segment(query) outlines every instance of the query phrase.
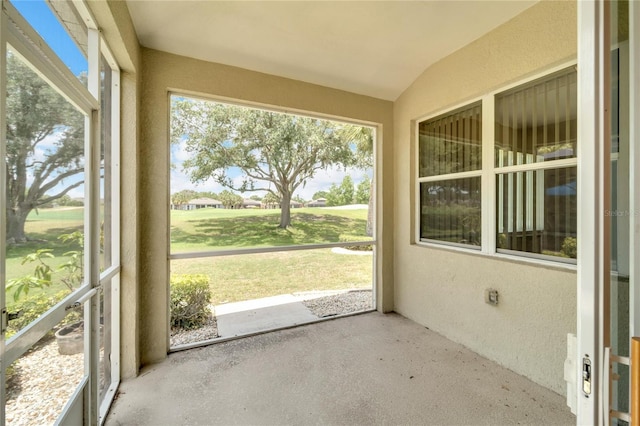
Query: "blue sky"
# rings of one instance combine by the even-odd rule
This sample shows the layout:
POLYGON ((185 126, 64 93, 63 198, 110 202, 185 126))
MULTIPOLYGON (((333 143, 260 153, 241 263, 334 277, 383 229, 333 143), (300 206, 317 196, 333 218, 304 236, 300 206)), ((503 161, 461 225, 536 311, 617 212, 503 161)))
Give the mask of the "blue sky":
MULTIPOLYGON (((308 180, 306 185, 299 187, 294 195, 310 201, 315 193, 321 190, 327 191, 332 184, 340 185, 345 176, 350 175, 356 186, 367 176, 369 180, 372 175, 371 170, 364 170, 353 168, 332 167, 326 170, 321 170, 317 172, 313 178, 308 180)), ((218 193, 226 189, 211 179, 209 181, 197 184, 191 183, 187 174, 182 171, 182 163, 187 159, 190 154, 184 149, 186 144, 182 143, 172 145, 171 150, 171 162, 174 167, 171 171, 171 187, 170 191, 172 194, 185 189, 189 189, 200 192, 208 191, 218 193)), ((242 177, 242 173, 240 169, 236 168, 231 168, 228 175, 240 184, 242 177)), ((256 191, 242 194, 246 198, 255 195, 263 196, 265 193, 256 191)), ((257 182, 256 186, 261 186, 267 185, 265 182, 257 182)))
MULTIPOLYGON (((20 13, 40 36, 44 39, 49 46, 69 68, 74 75, 79 75, 87 72, 88 66, 87 61, 80 50, 53 13, 47 4, 42 0, 20 0, 11 2, 20 13)), ((56 149, 56 143, 61 135, 56 131, 39 144, 34 153, 34 159, 42 159, 46 156, 48 151, 56 149)), ((58 193, 66 187, 82 179, 83 175, 77 175, 67 179, 61 184, 49 191, 50 194, 58 193)), ((81 186, 70 191, 69 195, 75 198, 84 196, 84 188, 81 186)))
POLYGON ((64 29, 51 10, 43 0, 15 0, 11 2, 15 7, 70 69, 74 75, 78 75, 82 72, 86 72, 88 67, 87 61, 79 49, 64 29))
MULTIPOLYGON (((87 72, 87 61, 78 47, 60 23, 44 0, 12 0, 11 2, 24 17, 75 75, 87 72)), ((315 192, 322 190, 328 190, 331 184, 339 185, 346 175, 350 175, 354 181, 356 185, 366 176, 371 176, 371 171, 358 170, 358 169, 346 170, 338 168, 332 168, 324 171, 319 171, 313 179, 309 180, 305 186, 298 189, 295 194, 305 199, 310 200, 315 192)), ((198 191, 211 191, 217 193, 225 189, 211 180, 197 185, 191 183, 188 177, 182 170, 182 162, 186 159, 183 147, 174 145, 171 149, 171 158, 174 168, 171 172, 171 193, 186 189, 192 189, 198 191)), ((46 155, 46 148, 53 148, 59 135, 50 135, 49 142, 41 144, 36 156, 46 155)), ((241 171, 235 167, 228 171, 231 177, 240 181, 242 177, 241 171)), ((82 197, 84 190, 80 186, 69 193, 73 197, 82 197)), ((78 176, 65 181, 67 185, 78 180, 82 176, 78 176)), ((254 194, 262 195, 262 193, 250 192, 243 195, 248 197, 254 194)), ((54 192, 65 186, 61 185, 51 192, 54 192)))

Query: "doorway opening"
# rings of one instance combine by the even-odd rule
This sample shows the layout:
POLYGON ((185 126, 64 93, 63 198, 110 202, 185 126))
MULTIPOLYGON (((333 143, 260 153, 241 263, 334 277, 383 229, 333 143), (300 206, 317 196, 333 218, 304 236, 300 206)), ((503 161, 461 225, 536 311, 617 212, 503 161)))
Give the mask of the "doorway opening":
POLYGON ((370 126, 238 105, 172 94, 170 101, 171 119, 170 170, 170 282, 171 348, 175 350, 211 342, 372 310, 375 306, 374 282, 375 260, 375 151, 376 129, 370 126))

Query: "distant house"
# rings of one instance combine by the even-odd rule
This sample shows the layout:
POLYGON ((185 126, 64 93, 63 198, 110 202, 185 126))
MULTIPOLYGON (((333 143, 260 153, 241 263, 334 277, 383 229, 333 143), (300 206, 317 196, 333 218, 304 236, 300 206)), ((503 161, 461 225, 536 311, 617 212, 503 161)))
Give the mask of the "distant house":
POLYGON ((316 200, 314 200, 312 201, 307 204, 308 207, 325 207, 326 205, 327 200, 324 198, 320 198, 316 200))
POLYGON ((301 208, 303 207, 303 203, 297 201, 293 201, 293 199, 290 203, 290 207, 293 208, 301 208))
POLYGON ((190 200, 187 204, 179 205, 172 204, 171 208, 179 210, 195 210, 205 208, 222 208, 223 206, 221 201, 209 198, 199 198, 190 200))
POLYGON ((260 201, 258 201, 251 199, 244 199, 242 203, 242 208, 260 208, 262 205, 260 201))

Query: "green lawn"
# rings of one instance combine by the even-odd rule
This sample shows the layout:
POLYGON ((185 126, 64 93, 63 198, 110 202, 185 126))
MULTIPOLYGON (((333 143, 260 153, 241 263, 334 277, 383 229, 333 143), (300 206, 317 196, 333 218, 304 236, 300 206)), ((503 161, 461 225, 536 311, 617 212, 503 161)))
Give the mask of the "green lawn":
MULTIPOLYGON (((315 249, 311 250, 179 260, 171 261, 171 274, 204 274, 209 276, 214 303, 234 302, 302 291, 343 289, 372 287, 372 257, 340 254, 333 253, 330 249, 315 249)), ((203 209, 188 211, 171 211, 171 253, 225 249, 297 245, 340 242, 340 235, 354 236, 369 241, 366 232, 367 209, 348 210, 320 208, 292 209, 292 226, 285 230, 278 228, 280 210, 242 209, 238 210, 216 209, 203 209)))
MULTIPOLYGON (((177 260, 171 262, 171 273, 202 273, 209 276, 215 303, 236 301, 301 291, 355 288, 372 288, 372 256, 362 256, 335 254, 328 248, 301 251, 230 256, 201 259, 177 260)), ((349 210, 318 208, 292 209, 292 226, 286 230, 278 229, 280 210, 242 209, 237 210, 215 209, 203 209, 191 211, 171 211, 171 249, 173 253, 222 249, 277 246, 339 242, 341 235, 355 236, 364 240, 371 239, 365 235, 367 209, 349 210)), ((73 248, 57 240, 58 236, 82 229, 84 208, 64 209, 43 209, 29 216, 25 231, 34 241, 9 247, 7 251, 7 278, 16 278, 33 272, 34 264, 21 265, 22 258, 38 249, 51 248, 56 257, 50 264, 54 268, 66 260, 63 254, 73 248)), ((45 290, 45 294, 54 294, 64 288, 61 283, 45 290)), ((9 308, 15 303, 10 293, 7 298, 9 308)), ((41 291, 33 291, 30 296, 37 295, 41 291)))
MULTIPOLYGON (((25 255, 32 253, 39 249, 51 249, 56 258, 47 260, 48 264, 54 269, 69 259, 62 254, 76 248, 69 244, 61 242, 58 238, 60 235, 67 234, 83 229, 84 210, 82 207, 74 208, 41 209, 37 212, 33 211, 29 216, 24 229, 31 240, 27 243, 8 246, 6 253, 6 262, 7 280, 33 274, 35 263, 22 264, 22 260, 25 255)), ((48 295, 52 295, 66 288, 63 283, 55 283, 48 289, 31 291, 28 296, 33 296, 44 293, 48 295)), ((14 305, 13 294, 9 293, 7 297, 7 305, 9 309, 14 305)), ((26 300, 23 295, 20 300, 26 300)))
POLYGON ((254 254, 180 260, 171 260, 171 274, 204 274, 208 276, 213 296, 211 301, 215 304, 247 300, 302 291, 365 288, 372 288, 372 256, 336 254, 329 249, 315 249, 300 251, 254 254))
POLYGON ((347 210, 320 208, 291 209, 292 226, 285 230, 278 228, 280 210, 242 209, 237 210, 219 209, 203 209, 188 211, 171 211, 171 253, 195 251, 255 247, 296 245, 339 242, 341 235, 361 236, 363 240, 369 239, 365 233, 367 213, 366 209, 347 210))

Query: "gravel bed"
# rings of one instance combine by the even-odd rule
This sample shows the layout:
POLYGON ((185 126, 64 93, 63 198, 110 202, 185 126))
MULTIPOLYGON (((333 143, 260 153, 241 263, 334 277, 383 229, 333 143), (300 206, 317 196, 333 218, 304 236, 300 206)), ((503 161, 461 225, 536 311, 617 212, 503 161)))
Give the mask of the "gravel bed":
POLYGON ((372 294, 371 290, 352 290, 347 292, 334 295, 306 300, 302 302, 313 314, 321 318, 346 314, 372 309, 373 305, 372 294))
POLYGON ((197 329, 190 330, 176 329, 171 329, 170 340, 170 346, 173 347, 178 345, 198 342, 213 339, 219 337, 217 327, 217 322, 215 316, 212 315, 204 326, 197 329))
POLYGON ((66 355, 59 355, 56 340, 52 339, 29 351, 14 363, 14 376, 7 390, 6 415, 6 425, 40 425, 53 424, 82 379, 84 372, 84 354, 66 355))

